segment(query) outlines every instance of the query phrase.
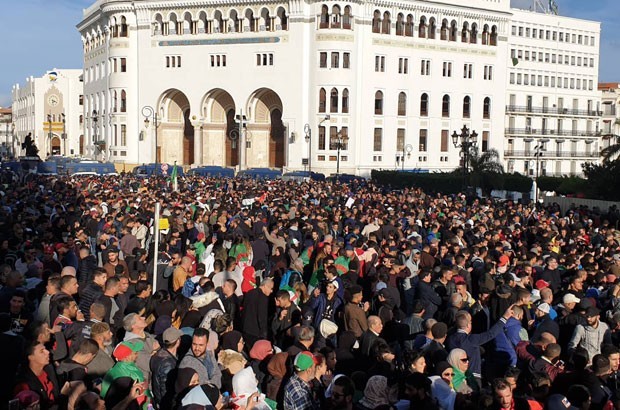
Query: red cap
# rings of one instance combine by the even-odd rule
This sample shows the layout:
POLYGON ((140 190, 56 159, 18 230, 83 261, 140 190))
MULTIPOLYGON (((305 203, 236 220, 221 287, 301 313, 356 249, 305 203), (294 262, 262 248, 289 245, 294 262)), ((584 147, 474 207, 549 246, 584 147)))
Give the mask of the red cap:
POLYGON ((197 236, 197 240, 200 241, 204 239, 205 238, 205 234, 201 232, 201 234, 200 232, 197 236))
POLYGON ((510 259, 508 256, 504 255, 503 255, 499 257, 499 262, 498 266, 502 267, 508 265, 510 261, 510 259))
POLYGON ((541 290, 541 289, 550 287, 550 283, 542 279, 540 279, 536 281, 535 286, 537 289, 541 290))
POLYGON ((60 250, 62 248, 67 248, 67 245, 64 243, 58 243, 55 245, 55 249, 58 250, 60 250))
POLYGON ((55 251, 53 246, 49 245, 44 247, 44 254, 54 254, 55 251))

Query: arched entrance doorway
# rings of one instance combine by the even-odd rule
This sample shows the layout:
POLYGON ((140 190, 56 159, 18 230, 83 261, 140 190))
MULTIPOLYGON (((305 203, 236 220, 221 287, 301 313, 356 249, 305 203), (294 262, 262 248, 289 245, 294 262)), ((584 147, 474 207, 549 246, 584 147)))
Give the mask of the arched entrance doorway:
POLYGON ((201 112, 205 122, 203 125, 203 136, 205 140, 203 144, 209 148, 204 150, 205 164, 235 167, 239 164, 239 149, 238 128, 235 122, 236 107, 232 96, 226 91, 222 89, 213 89, 207 93, 203 101, 201 112))
POLYGON ((55 136, 53 136, 51 140, 51 145, 50 154, 53 155, 60 155, 61 153, 61 141, 59 137, 55 136))
POLYGON ((176 89, 171 89, 161 95, 159 107, 159 113, 160 123, 158 129, 158 134, 156 151, 156 155, 162 162, 182 164, 188 165, 193 163, 194 148, 193 144, 194 136, 194 130, 190 120, 191 109, 189 101, 186 95, 182 92, 176 89))
POLYGON ((250 117, 250 123, 248 127, 248 141, 250 141, 251 151, 247 153, 248 163, 248 167, 259 166, 266 166, 274 168, 282 168, 285 164, 286 159, 285 150, 286 149, 285 126, 282 121, 283 107, 280 97, 271 89, 264 88, 255 91, 250 99, 249 109, 250 117))

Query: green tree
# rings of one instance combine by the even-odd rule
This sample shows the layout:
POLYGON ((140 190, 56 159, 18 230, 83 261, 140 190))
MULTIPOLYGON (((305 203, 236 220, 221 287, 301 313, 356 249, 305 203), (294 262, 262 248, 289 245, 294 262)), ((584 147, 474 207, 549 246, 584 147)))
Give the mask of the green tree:
POLYGON ((489 196, 492 190, 502 188, 503 184, 503 178, 504 170, 500 160, 499 152, 493 148, 483 152, 479 152, 478 149, 471 149, 469 156, 469 181, 470 185, 481 188, 484 195, 489 196))
POLYGON ((616 143, 612 144, 601 151, 601 155, 603 159, 603 162, 610 162, 616 159, 620 156, 620 137, 616 136, 612 136, 616 141, 616 143))
POLYGON ((600 164, 590 163, 586 163, 582 166, 584 173, 587 178, 591 196, 605 200, 620 200, 620 191, 617 189, 620 184, 620 159, 616 159, 611 161, 605 161, 600 164))

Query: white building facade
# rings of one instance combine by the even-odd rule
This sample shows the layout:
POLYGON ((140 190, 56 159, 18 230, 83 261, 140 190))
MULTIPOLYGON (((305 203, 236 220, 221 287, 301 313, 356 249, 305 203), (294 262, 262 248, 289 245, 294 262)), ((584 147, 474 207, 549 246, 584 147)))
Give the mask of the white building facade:
POLYGON ((495 148, 504 156, 505 138, 510 33, 514 11, 507 0, 472 0, 465 3, 457 0, 376 2, 274 2, 140 1, 99 0, 86 10, 78 27, 84 43, 84 81, 85 151, 92 156, 132 164, 160 161, 179 164, 306 169, 330 174, 336 171, 366 175, 373 169, 413 168, 450 171, 460 165, 460 150, 453 145, 450 135, 464 126, 477 132, 480 149, 495 148))
POLYGON ((599 83, 598 88, 601 94, 602 112, 602 141, 601 148, 604 149, 614 144, 620 143, 620 83, 599 83))
POLYGON ((513 9, 509 41, 510 57, 508 62, 506 122, 504 154, 507 170, 532 176, 541 175, 557 176, 582 174, 581 163, 599 161, 602 135, 600 127, 601 99, 598 86, 600 23, 513 9))
POLYGON ((16 152, 17 156, 25 154, 20 147, 26 136, 30 134, 38 148, 40 157, 45 158, 50 155, 56 155, 77 156, 83 154, 83 95, 82 70, 76 69, 54 69, 39 77, 29 77, 23 85, 15 84, 12 89, 14 131, 16 143, 16 152))

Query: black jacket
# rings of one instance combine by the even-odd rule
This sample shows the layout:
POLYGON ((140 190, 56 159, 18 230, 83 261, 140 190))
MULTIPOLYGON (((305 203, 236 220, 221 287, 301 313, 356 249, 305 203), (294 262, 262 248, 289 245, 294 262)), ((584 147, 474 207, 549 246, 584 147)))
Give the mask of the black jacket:
POLYGON ((82 292, 80 298, 79 309, 84 315, 85 319, 89 320, 90 316, 90 308, 93 303, 103 295, 103 288, 93 282, 89 282, 86 286, 82 292))
POLYGON ((268 315, 269 299, 260 288, 256 288, 248 292, 244 297, 242 317, 242 331, 246 334, 261 339, 267 339, 269 330, 268 315))
POLYGON ((442 303, 442 299, 435 291, 430 284, 423 281, 419 281, 416 288, 416 299, 420 300, 425 309, 424 319, 432 318, 435 314, 442 303))
POLYGON ((152 391, 155 402, 159 405, 158 407, 163 409, 167 408, 171 408, 175 392, 174 383, 177 377, 173 373, 176 369, 178 362, 177 358, 166 349, 162 348, 153 355, 150 361, 151 379, 152 391))
POLYGON ((56 373, 52 364, 48 364, 44 369, 52 386, 53 401, 50 400, 46 390, 39 379, 28 366, 24 366, 23 371, 18 377, 18 381, 17 386, 24 384, 28 386, 28 389, 33 391, 39 395, 40 401, 40 410, 48 410, 66 408, 66 400, 63 401, 64 397, 61 397, 60 390, 60 385, 56 373))

